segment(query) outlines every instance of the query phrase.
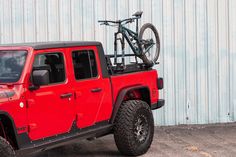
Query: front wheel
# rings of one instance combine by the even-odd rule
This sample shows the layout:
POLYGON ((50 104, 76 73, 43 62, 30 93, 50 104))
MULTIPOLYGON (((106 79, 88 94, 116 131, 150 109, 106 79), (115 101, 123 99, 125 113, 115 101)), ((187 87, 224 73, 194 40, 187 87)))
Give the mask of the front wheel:
POLYGON ((138 100, 130 100, 123 103, 120 108, 115 119, 114 136, 116 144, 120 152, 125 155, 136 156, 141 155, 147 152, 153 140, 154 130, 154 122, 152 112, 148 104, 145 102, 138 100))
POLYGON ((155 64, 159 57, 160 51, 160 40, 158 32, 154 25, 150 24, 151 23, 146 23, 141 27, 139 35, 139 40, 141 43, 141 45, 142 53, 140 57, 143 61, 146 64, 151 67, 152 66, 155 64))
POLYGON ((1 137, 0 138, 0 153, 1 155, 0 156, 3 157, 16 157, 14 149, 12 147, 9 142, 5 139, 1 137))

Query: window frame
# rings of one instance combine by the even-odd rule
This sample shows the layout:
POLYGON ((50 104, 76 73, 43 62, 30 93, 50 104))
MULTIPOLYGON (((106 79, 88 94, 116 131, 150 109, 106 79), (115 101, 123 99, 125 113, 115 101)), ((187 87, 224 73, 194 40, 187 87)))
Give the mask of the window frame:
MULTIPOLYGON (((98 65, 97 56, 94 50, 92 49, 79 49, 77 50, 72 50, 71 52, 71 56, 73 68, 73 73, 74 77, 73 75, 74 78, 77 82, 89 80, 93 80, 98 79, 100 75, 99 72, 98 65), (73 53, 76 52, 78 53, 79 52, 83 51, 81 52, 86 51, 87 53, 87 54, 91 51, 94 55, 96 66, 97 75, 93 77, 81 79, 77 79, 75 75, 75 70, 74 66, 73 53)), ((92 70, 91 64, 90 57, 89 58, 90 70, 92 70)))
POLYGON ((51 83, 47 85, 43 85, 39 87, 48 87, 58 85, 62 85, 66 84, 68 79, 67 75, 66 62, 66 58, 65 54, 61 51, 44 51, 42 52, 36 53, 34 56, 34 60, 33 60, 31 73, 30 77, 30 81, 32 84, 32 75, 34 66, 34 62, 37 56, 41 55, 54 54, 62 54, 63 60, 64 65, 65 77, 64 81, 61 82, 51 83))
POLYGON ((27 65, 27 61, 29 57, 28 58, 29 54, 29 53, 27 49, 5 49, 7 50, 2 49, 1 51, 24 51, 26 55, 25 58, 24 64, 21 71, 20 77, 17 77, 19 78, 15 81, 13 82, 1 82, 4 83, 8 84, 9 83, 9 84, 16 83, 20 81, 21 81, 22 78, 24 74, 25 68, 27 67, 26 63, 27 65))

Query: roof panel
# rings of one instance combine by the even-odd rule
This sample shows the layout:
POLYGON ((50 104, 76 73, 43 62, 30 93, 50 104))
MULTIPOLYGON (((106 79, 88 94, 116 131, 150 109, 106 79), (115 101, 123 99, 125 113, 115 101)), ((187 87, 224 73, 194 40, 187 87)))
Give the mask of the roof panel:
POLYGON ((0 45, 0 47, 17 47, 22 46, 31 47, 36 50, 46 49, 59 48, 69 47, 84 46, 90 46, 95 45, 93 46, 101 45, 101 43, 100 42, 90 41, 68 41, 62 42, 64 41, 60 41, 58 42, 42 42, 26 43, 22 43, 10 44, 0 45))

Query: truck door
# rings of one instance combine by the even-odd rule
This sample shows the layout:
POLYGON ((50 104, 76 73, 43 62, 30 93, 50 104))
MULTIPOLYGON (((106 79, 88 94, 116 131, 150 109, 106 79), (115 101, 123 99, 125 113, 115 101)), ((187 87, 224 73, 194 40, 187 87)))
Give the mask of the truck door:
POLYGON ((109 78, 103 78, 101 71, 100 63, 98 55, 97 46, 93 46, 89 47, 74 48, 70 50, 71 57, 73 65, 72 65, 74 74, 73 89, 75 93, 75 100, 77 120, 77 128, 83 128, 87 127, 92 126, 100 122, 108 121, 111 115, 112 109, 112 99, 110 83, 109 78))
POLYGON ((47 52, 37 52, 34 59, 33 68, 47 67, 49 71, 50 82, 48 85, 40 86, 40 88, 36 90, 30 91, 28 93, 28 111, 29 131, 29 135, 32 140, 35 140, 60 134, 70 131, 73 121, 75 117, 73 98, 73 92, 71 88, 70 82, 68 81, 67 74, 67 67, 65 57, 64 49, 59 49, 57 50, 51 50, 47 52))

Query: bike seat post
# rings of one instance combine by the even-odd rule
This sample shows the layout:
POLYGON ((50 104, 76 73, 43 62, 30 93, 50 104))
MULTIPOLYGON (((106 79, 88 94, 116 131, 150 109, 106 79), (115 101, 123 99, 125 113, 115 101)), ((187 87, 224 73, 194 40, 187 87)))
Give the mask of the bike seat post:
POLYGON ((138 17, 136 20, 136 32, 138 35, 139 28, 138 17))

